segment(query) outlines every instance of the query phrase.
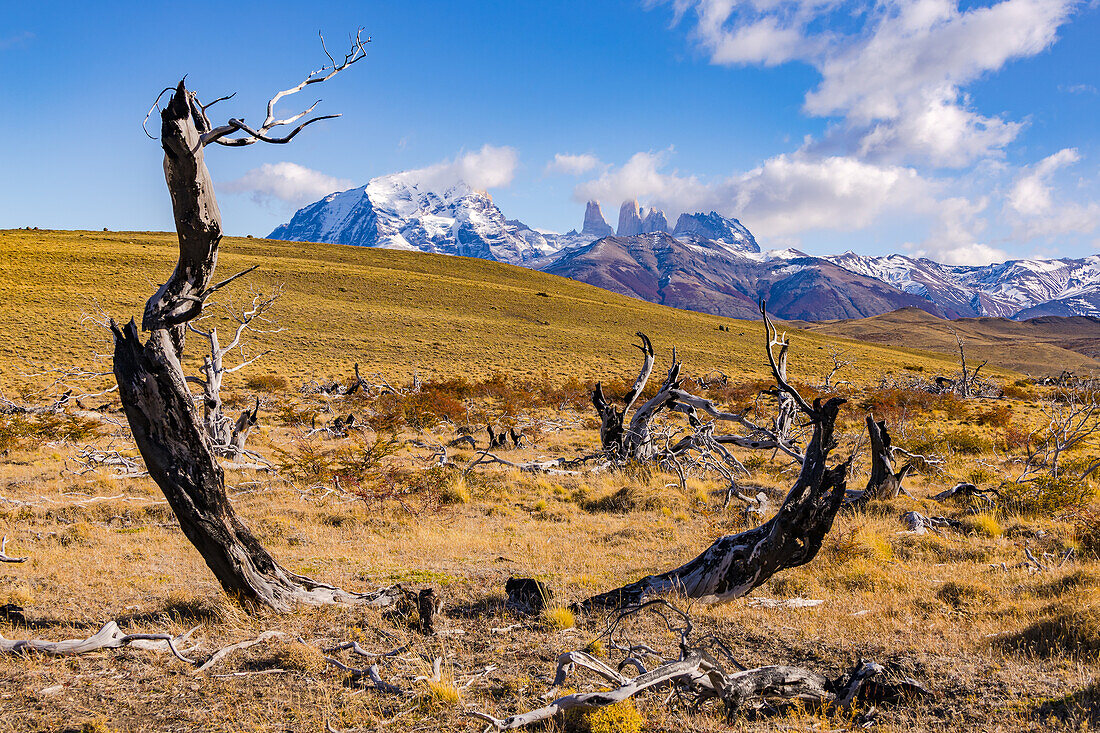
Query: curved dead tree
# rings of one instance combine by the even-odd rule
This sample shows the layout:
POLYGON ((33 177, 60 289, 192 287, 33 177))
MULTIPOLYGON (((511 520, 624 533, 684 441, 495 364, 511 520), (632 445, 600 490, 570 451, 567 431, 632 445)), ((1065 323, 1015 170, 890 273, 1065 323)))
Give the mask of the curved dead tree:
POLYGON ((276 94, 268 104, 268 118, 257 131, 232 118, 228 125, 213 128, 197 95, 180 82, 160 117, 165 178, 171 195, 179 246, 179 260, 173 273, 146 304, 141 326, 150 336, 143 344, 134 320, 123 328, 112 322, 115 341, 114 368, 123 405, 136 442, 152 478, 162 490, 188 539, 198 550, 227 593, 241 600, 284 611, 296 603, 366 602, 386 606, 396 597, 389 589, 366 595, 351 593, 298 575, 280 566, 237 516, 225 492, 223 472, 215 457, 215 445, 196 413, 181 364, 188 324, 201 316, 205 300, 238 276, 214 284, 214 273, 223 229, 211 178, 204 160, 204 147, 213 142, 225 145, 246 145, 254 142, 285 143, 307 125, 324 117, 308 119, 283 138, 269 137, 272 127, 294 123, 314 108, 284 120, 274 119, 274 105, 280 98, 334 75, 365 56, 364 42, 357 37, 344 61, 315 71, 297 87, 276 94), (245 137, 226 138, 239 130, 245 137))
POLYGON ((725 601, 745 595, 777 572, 807 563, 815 557, 845 498, 846 478, 851 458, 834 467, 828 467, 829 454, 836 444, 833 436, 836 417, 844 399, 832 398, 823 403, 819 398, 809 403, 785 380, 773 350, 775 330, 762 301, 761 307, 767 338, 767 357, 779 389, 789 395, 794 405, 810 422, 813 432, 805 453, 799 477, 775 515, 762 525, 738 534, 720 538, 699 556, 686 564, 664 573, 651 575, 617 589, 590 598, 579 604, 581 608, 638 604, 650 595, 674 591, 705 602, 725 601))
POLYGON ((601 383, 597 382, 592 398, 594 406, 601 419, 600 437, 603 449, 616 459, 623 462, 631 460, 644 461, 653 458, 657 450, 650 435, 649 422, 669 401, 668 390, 680 387, 680 364, 673 353, 673 362, 658 394, 638 408, 628 424, 625 418, 643 392, 654 367, 655 353, 650 340, 645 334, 637 332, 642 345, 634 345, 643 352, 643 363, 640 373, 633 386, 624 398, 624 406, 621 410, 614 407, 604 394, 601 383))

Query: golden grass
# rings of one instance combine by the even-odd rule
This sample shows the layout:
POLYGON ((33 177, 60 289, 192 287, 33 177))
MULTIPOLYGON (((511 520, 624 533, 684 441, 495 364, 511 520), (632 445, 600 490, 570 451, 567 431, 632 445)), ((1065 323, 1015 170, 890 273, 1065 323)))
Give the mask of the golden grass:
MULTIPOLYGON (((347 589, 368 589, 397 582, 435 588, 445 602, 439 625, 465 634, 425 638, 408 617, 362 608, 305 608, 286 616, 246 613, 227 599, 150 480, 72 473, 65 462, 84 442, 133 451, 124 428, 70 439, 55 432, 19 442, 0 458, 0 534, 10 535, 9 551, 31 559, 0 569, 0 602, 21 605, 37 629, 0 619, 6 638, 85 636, 113 617, 128 631, 182 633, 194 627, 203 654, 274 628, 287 636, 231 656, 205 676, 164 654, 119 649, 75 658, 1 657, 0 730, 62 730, 87 721, 108 730, 270 731, 379 728, 396 731, 473 729, 464 711, 472 706, 500 717, 541 706, 556 656, 578 647, 620 661, 600 637, 603 618, 571 614, 568 603, 681 563, 750 522, 735 504, 722 511, 723 483, 693 475, 682 489, 675 476, 644 468, 602 475, 534 476, 506 468, 428 469, 431 453, 407 442, 446 443, 457 433, 443 421, 419 427, 395 426, 401 449, 368 454, 378 435, 349 440, 317 436, 315 466, 294 465, 276 474, 228 469, 226 485, 243 520, 286 568, 347 589), (375 650, 409 649, 378 661, 381 674, 418 694, 414 702, 363 690, 320 659, 318 650, 351 638, 375 650), (503 605, 509 576, 538 576, 554 588, 554 607, 512 632, 493 632, 521 621, 503 605), (336 493, 327 456, 368 483, 393 481, 405 494, 336 493), (412 682, 439 656, 447 671, 436 686, 412 682)), ((808 609, 753 608, 743 601, 690 608, 698 632, 716 634, 746 665, 796 664, 836 678, 861 657, 896 663, 937 692, 935 703, 881 708, 880 731, 1045 729, 1089 719, 1100 662, 1095 652, 1099 563, 1084 551, 1064 569, 1031 575, 1018 566, 1024 545, 1057 556, 1082 536, 1066 506, 1094 501, 1095 480, 1074 487, 1070 501, 1019 502, 980 516, 927 498, 964 477, 994 482, 1012 467, 1010 455, 990 452, 1004 428, 985 424, 978 454, 950 453, 941 471, 907 478, 912 497, 872 503, 863 514, 841 514, 814 561, 771 577, 753 596, 819 598, 824 604, 808 609), (897 519, 911 510, 969 521, 974 531, 914 536, 897 519)), ((263 283, 288 283, 278 316, 289 329, 267 343, 279 352, 261 369, 296 386, 308 377, 346 377, 354 360, 397 381, 420 375, 482 375, 495 370, 540 379, 632 377, 638 367, 627 337, 644 328, 663 351, 677 343, 692 369, 722 368, 740 381, 763 376, 758 325, 668 310, 534 272, 479 261, 330 246, 227 239, 223 272, 264 261, 263 283)), ((73 326, 83 305, 52 296, 67 276, 116 314, 135 312, 175 257, 170 237, 158 234, 0 232, 0 296, 26 305, 0 315, 1 342, 0 387, 8 389, 26 369, 18 357, 76 364, 91 343, 73 326)), ((299 424, 372 409, 371 403, 285 393, 275 378, 246 387, 244 374, 231 390, 240 400, 273 389, 251 445, 269 458, 305 463, 299 424)), ((513 413, 547 425, 536 444, 507 454, 515 461, 588 453, 599 445, 589 411, 519 405, 513 413)), ((593 730, 712 730, 726 727, 721 709, 669 710, 660 691, 582 724, 593 730)), ((903 446, 968 428, 988 406, 939 402, 892 416, 894 443, 903 446)), ((857 345, 862 380, 910 363, 949 374, 952 359, 857 345)), ((754 473, 750 484, 778 501, 794 481, 789 463, 736 451, 754 473)), ((794 710, 782 719, 740 720, 740 730, 836 729, 852 722, 816 711, 794 710)), ((823 369, 825 337, 798 335, 791 370, 809 380, 823 369)), ((677 639, 656 618, 634 621, 630 634, 675 656, 677 639)), ((862 410, 848 406, 837 428, 842 458, 862 430, 862 410)), ((1013 399, 1015 425, 1036 420, 1034 403, 1013 399)), ((499 416, 501 403, 477 397, 469 409, 499 416)), ((848 484, 859 488, 868 478, 864 451, 848 484)), ((605 683, 581 674, 567 683, 589 692, 605 683)), ((456 448, 450 457, 462 466, 476 454, 456 448)), ((366 666, 363 659, 341 652, 350 666, 366 666)))
MULTIPOLYGON (((285 289, 272 314, 285 331, 256 338, 255 347, 274 350, 246 374, 228 375, 230 387, 261 376, 286 377, 293 387, 311 379, 348 378, 353 362, 359 362, 365 376, 377 372, 398 383, 420 376, 486 376, 496 371, 523 378, 582 379, 632 378, 637 369, 636 353, 629 346, 638 330, 651 336, 662 365, 675 345, 689 375, 717 370, 739 376, 765 378, 760 325, 654 305, 563 278, 484 260, 337 245, 307 244, 257 239, 225 238, 219 255, 218 273, 226 276, 255 264, 261 268, 225 293, 224 302, 245 298, 250 285, 267 292, 280 283, 285 289)), ((139 314, 146 299, 173 269, 178 252, 174 233, 6 230, 0 232, 0 300, 19 306, 0 310, 0 383, 9 388, 39 365, 87 365, 91 351, 108 352, 104 329, 81 324, 83 315, 101 309, 121 322, 139 314)), ((843 342, 855 362, 846 378, 871 382, 887 372, 904 373, 904 364, 934 373, 952 373, 955 360, 944 355, 843 342)), ((833 336, 799 333, 790 361, 794 378, 820 380, 830 363, 826 346, 838 342, 833 336)))

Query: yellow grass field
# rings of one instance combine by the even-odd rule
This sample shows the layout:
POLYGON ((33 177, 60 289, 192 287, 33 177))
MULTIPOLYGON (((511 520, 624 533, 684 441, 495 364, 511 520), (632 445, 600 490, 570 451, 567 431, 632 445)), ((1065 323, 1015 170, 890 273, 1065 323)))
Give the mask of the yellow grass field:
MULTIPOLYGON (((291 243, 273 240, 226 238, 219 254, 218 273, 222 278, 256 264, 261 268, 222 293, 221 303, 243 299, 250 285, 266 292, 281 284, 285 291, 271 314, 284 331, 255 341, 257 347, 275 350, 256 370, 283 374, 293 382, 349 376, 353 362, 361 363, 364 374, 379 373, 390 380, 405 381, 414 376, 485 376, 495 372, 532 377, 599 379, 635 370, 634 333, 642 330, 653 339, 661 365, 676 346, 690 375, 719 370, 736 377, 765 378, 766 364, 760 357, 761 325, 673 309, 622 296, 581 283, 509 265, 473 259, 336 245, 291 243)), ((27 361, 71 365, 86 363, 92 350, 109 351, 109 334, 93 325, 81 325, 82 317, 100 310, 120 321, 139 315, 144 302, 174 266, 178 250, 173 233, 0 231, 0 300, 13 306, 0 312, 0 381, 11 385, 35 370, 27 361)), ((837 343, 855 362, 847 378, 876 379, 884 373, 904 374, 906 366, 950 375, 956 368, 953 356, 877 346, 824 335, 800 334, 790 370, 799 379, 819 379, 830 363, 826 346, 837 343)))
MULTIPOLYGON (((638 371, 633 332, 646 331, 658 349, 658 380, 675 344, 689 376, 722 370, 731 382, 708 394, 727 409, 772 404, 758 382, 767 378, 761 324, 672 310, 531 271, 477 260, 335 246, 229 238, 219 260, 221 278, 258 262, 262 270, 228 289, 222 302, 283 284, 273 315, 284 330, 256 338, 271 354, 229 381, 225 397, 233 411, 263 397, 259 424, 247 444, 273 466, 225 465, 227 492, 244 521, 285 568, 343 588, 365 591, 400 581, 413 589, 432 587, 442 598, 441 636, 418 632, 415 614, 353 607, 305 608, 283 615, 240 608, 226 597, 151 480, 88 462, 89 451, 133 459, 137 451, 114 394, 42 415, 0 411, 0 533, 22 563, 0 563, 0 636, 9 639, 83 639, 113 618, 125 633, 192 633, 185 648, 195 661, 271 630, 283 636, 232 653, 204 671, 163 651, 129 647, 60 658, 32 652, 0 655, 0 732, 243 731, 483 731, 473 709, 501 717, 545 705, 559 654, 586 648, 615 667, 624 657, 607 645, 605 614, 565 614, 569 603, 686 562, 715 540, 763 521, 724 501, 728 485, 713 471, 680 477, 652 466, 560 476, 529 473, 498 465, 470 466, 477 452, 452 446, 440 468, 436 449, 468 430, 483 448, 486 422, 523 429, 528 445, 499 452, 513 462, 580 456, 599 449, 599 423, 580 383, 601 378, 630 383, 638 371), (401 387, 418 375, 451 378, 415 394, 334 396, 299 392, 308 380, 348 379, 353 362, 401 387), (510 576, 536 577, 553 587, 555 611, 534 617, 505 608, 504 585, 510 576), (380 676, 407 694, 383 694, 326 662, 325 655, 357 668, 377 663, 380 676), (350 412, 361 426, 347 435, 313 431, 350 412), (286 386, 248 387, 249 375, 285 376, 286 386), (346 640, 385 657, 329 651, 346 640), (394 454, 368 461, 368 448, 393 440, 394 454)), ((839 515, 815 560, 777 574, 745 598, 710 606, 673 596, 670 600, 691 614, 699 634, 714 634, 744 666, 798 665, 836 679, 861 659, 876 660, 928 687, 931 697, 878 706, 873 731, 1092 731, 1100 722, 1100 516, 1096 471, 1080 477, 1100 455, 1095 436, 1064 454, 1064 479, 1015 485, 1058 390, 1023 382, 1018 372, 993 367, 988 376, 1009 391, 1004 399, 966 399, 878 384, 883 376, 927 379, 956 372, 954 356, 842 340, 824 333, 792 332, 791 375, 799 384, 820 386, 835 345, 856 363, 838 374, 845 398, 832 464, 855 454, 848 486, 862 489, 869 474, 864 419, 868 409, 887 421, 896 446, 931 458, 905 481, 910 494, 839 515), (1002 492, 998 501, 937 502, 930 497, 962 480, 1002 492), (900 519, 907 510, 951 519, 955 526, 924 534, 908 532, 900 519), (820 600, 814 607, 762 607, 792 599, 820 600), (1041 559, 1043 570, 1027 567, 1026 551, 1041 559)), ((0 394, 23 406, 49 405, 47 366, 89 366, 92 351, 110 352, 103 328, 81 326, 82 313, 134 316, 177 258, 174 237, 160 233, 48 232, 0 231, 0 394)), ((666 703, 668 688, 642 694, 612 715, 559 718, 530 730, 575 733, 864 730, 861 713, 797 706, 728 718, 717 704, 695 711, 666 703)), ((773 511, 794 482, 797 466, 768 452, 734 449, 751 474, 737 478, 743 490, 768 495, 773 511)), ((677 641, 658 617, 628 622, 632 638, 674 658, 677 641)), ((606 681, 577 669, 559 692, 606 690, 606 681)), ((661 425, 682 432, 687 422, 674 415, 661 425)))

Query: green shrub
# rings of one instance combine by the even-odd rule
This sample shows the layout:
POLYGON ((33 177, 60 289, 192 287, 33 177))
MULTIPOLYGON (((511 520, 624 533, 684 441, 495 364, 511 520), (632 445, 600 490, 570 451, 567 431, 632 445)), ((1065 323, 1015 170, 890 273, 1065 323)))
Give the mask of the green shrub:
POLYGON ((941 439, 947 445, 956 453, 967 455, 978 455, 992 450, 992 442, 983 435, 971 429, 963 428, 954 428, 944 432, 941 439))

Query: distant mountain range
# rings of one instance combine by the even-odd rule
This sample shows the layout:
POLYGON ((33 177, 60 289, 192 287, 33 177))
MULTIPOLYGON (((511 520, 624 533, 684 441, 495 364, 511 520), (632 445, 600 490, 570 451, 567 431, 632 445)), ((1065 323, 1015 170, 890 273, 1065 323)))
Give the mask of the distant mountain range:
POLYGON ((764 297, 777 317, 813 321, 867 317, 912 306, 942 318, 993 316, 1019 320, 1047 315, 1100 317, 1100 256, 1057 260, 1023 259, 985 266, 953 266, 898 254, 875 257, 852 253, 818 258, 793 250, 762 252, 753 235, 740 221, 714 213, 682 213, 671 228, 663 211, 627 200, 620 208, 617 229, 611 229, 596 200, 587 203, 582 228, 561 234, 536 230, 520 221, 507 219, 488 194, 460 183, 441 193, 422 187, 409 172, 377 177, 363 187, 333 194, 303 208, 270 235, 274 239, 345 244, 431 252, 491 259, 540 269, 631 296, 684 309, 742 318, 758 318, 756 303, 764 297))

